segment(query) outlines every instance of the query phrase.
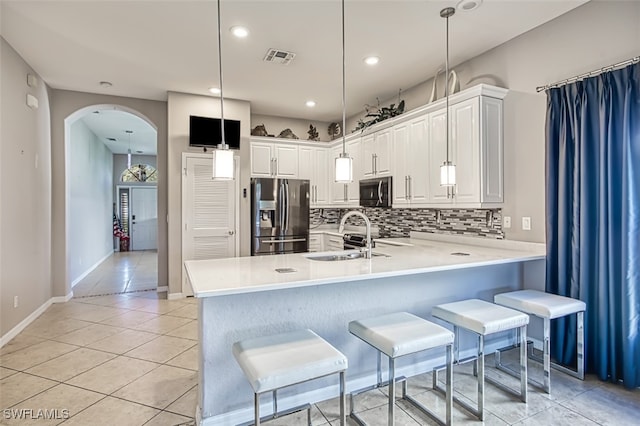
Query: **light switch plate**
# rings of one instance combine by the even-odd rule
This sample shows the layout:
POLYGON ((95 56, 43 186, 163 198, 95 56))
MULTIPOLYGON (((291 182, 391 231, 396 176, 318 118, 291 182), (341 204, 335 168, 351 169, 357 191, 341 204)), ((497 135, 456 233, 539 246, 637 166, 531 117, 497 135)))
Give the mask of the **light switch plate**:
POLYGON ((525 230, 531 230, 531 218, 529 217, 523 217, 522 220, 522 229, 525 230))
POLYGON ((511 228, 511 217, 509 216, 504 216, 503 223, 503 227, 506 229, 511 228))

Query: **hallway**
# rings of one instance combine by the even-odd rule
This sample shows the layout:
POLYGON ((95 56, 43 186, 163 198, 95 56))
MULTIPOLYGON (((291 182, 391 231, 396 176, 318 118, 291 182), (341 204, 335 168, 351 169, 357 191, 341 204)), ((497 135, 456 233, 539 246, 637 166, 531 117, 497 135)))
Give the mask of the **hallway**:
POLYGON ((105 295, 134 292, 146 290, 155 290, 157 286, 157 250, 152 250, 142 251, 116 252, 102 263, 73 287, 74 298, 81 297, 105 295))

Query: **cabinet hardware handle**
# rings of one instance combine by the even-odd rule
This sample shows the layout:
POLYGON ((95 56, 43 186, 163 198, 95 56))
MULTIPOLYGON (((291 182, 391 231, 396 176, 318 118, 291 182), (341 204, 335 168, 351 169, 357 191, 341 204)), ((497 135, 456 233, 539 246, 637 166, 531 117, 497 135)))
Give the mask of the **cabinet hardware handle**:
POLYGON ((374 174, 377 174, 378 170, 377 169, 377 156, 378 158, 377 154, 374 154, 374 174))
POLYGON ((405 176, 405 200, 408 200, 408 176, 405 176))
POLYGON ((276 158, 274 158, 275 168, 275 174, 277 177, 278 173, 278 159, 276 158))
POLYGON ((408 195, 409 193, 409 199, 412 199, 412 177, 410 176, 408 176, 409 188, 408 195))
POLYGON ((229 230, 228 232, 228 236, 229 235, 231 236, 235 234, 235 231, 233 230, 229 230))
POLYGON ((373 154, 371 155, 372 161, 372 170, 371 168, 372 174, 375 174, 375 154, 373 154))

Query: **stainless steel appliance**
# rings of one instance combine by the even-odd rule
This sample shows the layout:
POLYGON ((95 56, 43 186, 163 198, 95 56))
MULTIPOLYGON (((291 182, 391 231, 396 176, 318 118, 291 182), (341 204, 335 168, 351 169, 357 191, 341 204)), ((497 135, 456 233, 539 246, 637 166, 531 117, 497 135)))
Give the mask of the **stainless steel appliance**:
MULTIPOLYGON (((367 246, 366 235, 362 234, 345 233, 343 236, 343 249, 346 250, 356 249, 360 249, 367 246)), ((372 248, 375 248, 375 242, 372 241, 372 248)))
POLYGON ((252 223, 251 228, 251 241, 252 255, 276 254, 306 252, 308 251, 309 228, 309 180, 258 178, 251 178, 252 223))
POLYGON ((377 178, 362 180, 359 181, 360 195, 360 206, 365 207, 381 207, 390 208, 392 203, 392 177, 383 177, 381 178, 377 178))

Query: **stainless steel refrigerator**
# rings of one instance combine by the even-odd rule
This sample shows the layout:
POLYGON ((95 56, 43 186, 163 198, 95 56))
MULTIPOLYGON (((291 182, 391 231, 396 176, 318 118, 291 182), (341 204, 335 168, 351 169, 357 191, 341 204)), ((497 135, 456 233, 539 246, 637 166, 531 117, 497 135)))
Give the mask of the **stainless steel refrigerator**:
POLYGON ((252 255, 261 255, 306 252, 308 251, 309 230, 309 180, 260 178, 251 178, 251 185, 252 223, 251 227, 252 241, 252 255))

